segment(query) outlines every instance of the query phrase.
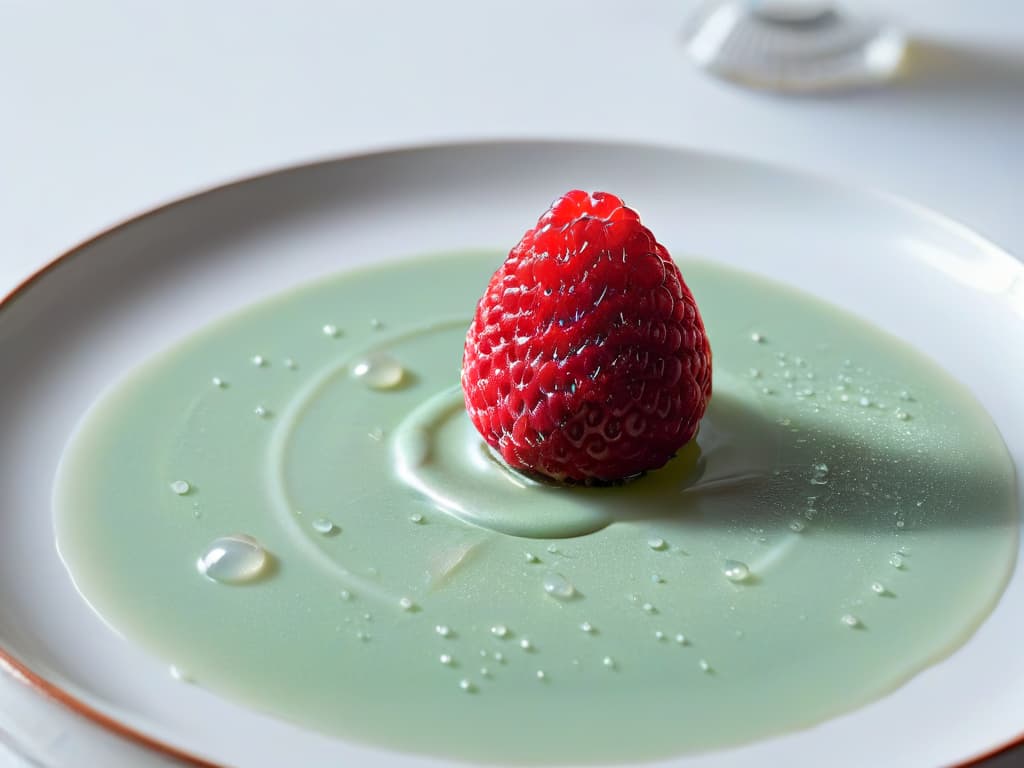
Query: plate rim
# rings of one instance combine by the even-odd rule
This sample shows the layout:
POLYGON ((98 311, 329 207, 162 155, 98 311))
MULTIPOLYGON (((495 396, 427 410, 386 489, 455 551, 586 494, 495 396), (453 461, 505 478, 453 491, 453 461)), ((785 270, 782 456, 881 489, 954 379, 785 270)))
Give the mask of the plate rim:
MULTIPOLYGON (((46 277, 90 248, 127 227, 175 208, 227 190, 274 177, 356 160, 447 150, 481 149, 584 148, 591 150, 630 151, 641 150, 696 156, 735 167, 754 167, 763 172, 786 175, 814 184, 827 186, 895 207, 949 231, 953 235, 971 241, 1002 261, 1011 263, 1015 269, 1024 271, 1024 264, 1001 246, 965 223, 902 195, 812 170, 736 153, 713 151, 689 145, 630 140, 599 139, 499 137, 458 139, 424 142, 400 142, 368 146, 355 151, 332 153, 293 163, 286 163, 203 185, 119 219, 63 250, 21 279, 0 298, 0 321, 4 311, 46 277)), ((0 640, 0 672, 16 684, 24 685, 106 731, 143 747, 154 753, 200 768, 228 768, 225 764, 215 762, 146 734, 141 730, 95 708, 37 672, 7 649, 0 640)), ((1023 727, 1017 734, 961 761, 949 764, 949 768, 973 768, 992 758, 1024 745, 1023 727)))

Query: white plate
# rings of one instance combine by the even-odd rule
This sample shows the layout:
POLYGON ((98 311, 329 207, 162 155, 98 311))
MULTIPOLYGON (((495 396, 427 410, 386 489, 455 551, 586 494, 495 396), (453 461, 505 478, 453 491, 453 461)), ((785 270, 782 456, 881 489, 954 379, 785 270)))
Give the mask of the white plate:
MULTIPOLYGON (((4 494, 0 514, 0 646, 12 665, 29 669, 84 707, 151 739, 220 763, 250 766, 304 765, 421 766, 439 762, 350 745, 261 715, 169 678, 165 666, 113 632, 94 615, 72 586, 54 548, 50 516, 50 485, 62 447, 81 414, 107 385, 147 357, 216 317, 300 282, 356 264, 463 247, 508 248, 556 195, 572 187, 605 189, 625 196, 674 254, 696 254, 782 279, 869 318, 927 352, 968 385, 995 417, 1019 469, 1024 460, 1024 266, 956 223, 892 198, 748 162, 671 149, 575 143, 490 143, 396 151, 297 168, 219 188, 146 214, 74 250, 5 300, 0 317, 0 487, 4 494)), ((1018 640, 1024 625, 1024 579, 1018 571, 994 614, 962 649, 881 701, 817 727, 741 748, 664 762, 688 768, 737 765, 930 766, 966 760, 1016 738, 1024 727, 1024 658, 1018 640)))

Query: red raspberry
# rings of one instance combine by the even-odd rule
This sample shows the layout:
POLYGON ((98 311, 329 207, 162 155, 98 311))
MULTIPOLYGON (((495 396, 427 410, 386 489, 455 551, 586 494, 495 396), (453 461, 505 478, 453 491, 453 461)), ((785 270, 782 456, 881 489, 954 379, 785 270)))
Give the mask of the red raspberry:
POLYGON ((668 252, 641 223, 638 214, 612 194, 574 190, 559 199, 523 237, 491 279, 466 336, 461 384, 470 418, 481 435, 513 468, 536 472, 561 481, 597 484, 621 480, 664 465, 695 433, 711 394, 711 350, 695 301, 668 252))

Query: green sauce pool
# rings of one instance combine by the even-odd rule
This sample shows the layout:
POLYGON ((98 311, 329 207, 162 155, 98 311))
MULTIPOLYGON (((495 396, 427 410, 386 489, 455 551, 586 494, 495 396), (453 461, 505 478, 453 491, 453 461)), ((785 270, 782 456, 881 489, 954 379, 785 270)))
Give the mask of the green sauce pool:
POLYGON ((54 491, 59 552, 83 595, 107 622, 201 686, 266 712, 339 737, 399 750, 461 759, 524 764, 642 760, 730 746, 812 725, 879 698, 960 646, 993 609, 1014 566, 1018 525, 1013 465, 990 418, 965 389, 916 351, 849 314, 778 284, 698 260, 679 263, 703 313, 714 351, 715 393, 698 437, 663 469, 615 489, 555 488, 509 472, 493 459, 461 409, 458 378, 463 338, 476 300, 501 257, 496 253, 431 257, 339 275, 297 289, 216 323, 132 372, 93 407, 66 449, 54 491))

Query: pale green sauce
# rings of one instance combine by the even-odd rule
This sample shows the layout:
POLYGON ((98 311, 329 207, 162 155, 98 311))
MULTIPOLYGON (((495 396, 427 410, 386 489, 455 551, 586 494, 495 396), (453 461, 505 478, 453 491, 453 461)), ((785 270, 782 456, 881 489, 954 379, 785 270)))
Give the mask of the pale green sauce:
POLYGON ((925 357, 860 320, 780 285, 702 262, 681 263, 708 326, 714 352, 715 394, 698 438, 664 469, 617 489, 569 489, 544 486, 508 472, 491 459, 459 406, 458 378, 465 327, 499 254, 433 257, 329 278, 246 310, 206 329, 132 373, 94 406, 66 450, 55 493, 58 546, 79 589, 106 621, 209 689, 259 709, 337 736, 406 751, 506 763, 609 762, 652 758, 737 744, 810 725, 877 699, 962 644, 994 606, 1014 565, 1018 521, 1012 463, 991 420, 971 395, 925 357), (232 534, 250 535, 270 553, 265 562, 234 539, 250 556, 230 577, 260 566, 260 578, 226 585, 200 575, 195 564, 215 539, 232 534), (405 372, 396 386, 385 370, 377 390, 351 373, 367 353, 389 355, 405 372))

